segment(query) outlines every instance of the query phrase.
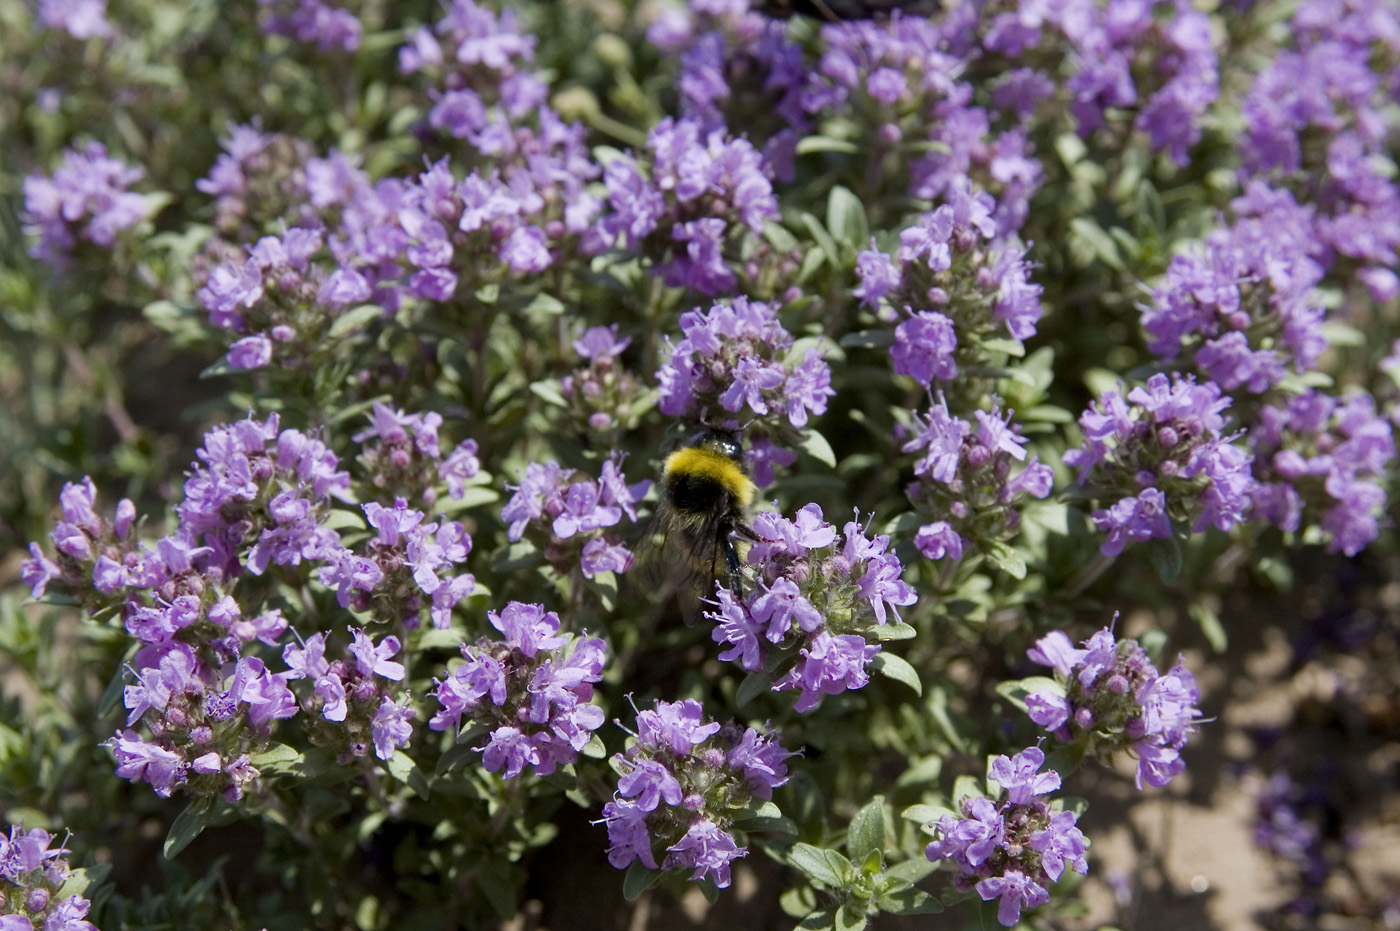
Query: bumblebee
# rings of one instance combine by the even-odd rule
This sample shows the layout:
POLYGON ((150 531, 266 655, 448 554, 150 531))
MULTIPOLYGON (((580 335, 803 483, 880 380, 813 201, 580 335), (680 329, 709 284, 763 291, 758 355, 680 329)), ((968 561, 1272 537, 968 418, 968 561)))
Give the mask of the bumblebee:
POLYGON ((755 541, 760 539, 746 521, 757 490, 746 469, 743 445, 738 431, 709 428, 692 436, 686 443, 665 458, 659 483, 659 500, 654 518, 655 537, 660 537, 659 545, 669 553, 682 553, 686 560, 677 576, 712 587, 714 579, 727 579, 730 590, 741 591, 740 551, 734 537, 755 541))
POLYGON ((787 19, 795 15, 826 20, 832 22, 864 20, 880 17, 888 18, 895 10, 901 10, 905 15, 926 16, 938 11, 942 5, 938 0, 761 0, 753 5, 755 9, 773 18, 787 19))

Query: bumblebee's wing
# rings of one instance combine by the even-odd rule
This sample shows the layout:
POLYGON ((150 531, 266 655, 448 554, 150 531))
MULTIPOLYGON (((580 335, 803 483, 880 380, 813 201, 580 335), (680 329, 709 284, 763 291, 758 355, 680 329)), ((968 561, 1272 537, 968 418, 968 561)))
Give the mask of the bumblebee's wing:
POLYGON ((662 605, 674 597, 679 603, 686 626, 692 626, 704 612, 704 599, 713 598, 716 578, 729 585, 731 574, 729 552, 733 550, 729 527, 722 515, 699 514, 678 511, 663 499, 658 503, 638 548, 638 568, 635 575, 649 591, 660 592, 662 605))

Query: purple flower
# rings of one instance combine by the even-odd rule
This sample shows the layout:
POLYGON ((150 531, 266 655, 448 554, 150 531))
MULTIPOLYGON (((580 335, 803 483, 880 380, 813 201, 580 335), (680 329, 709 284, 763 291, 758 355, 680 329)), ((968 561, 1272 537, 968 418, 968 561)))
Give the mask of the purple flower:
POLYGON ((687 755, 694 746, 709 738, 720 730, 720 724, 712 722, 703 723, 703 709, 700 703, 692 698, 677 702, 657 702, 655 710, 645 710, 637 713, 638 739, 646 744, 668 748, 677 755, 687 755))
POLYGON ((106 0, 40 0, 38 7, 38 20, 46 28, 60 30, 79 40, 94 38, 111 39, 115 37, 115 31, 106 17, 106 0))
POLYGON ((397 637, 392 635, 386 637, 377 646, 364 630, 351 627, 347 629, 351 632, 353 640, 348 650, 355 658, 359 674, 365 677, 377 675, 393 681, 401 681, 405 674, 404 666, 388 659, 400 651, 400 643, 397 637))
POLYGON ((1086 738, 1086 752, 1105 756, 1119 749, 1128 749, 1138 760, 1137 788, 1146 783, 1161 788, 1186 768, 1178 755, 1200 723, 1199 694, 1193 675, 1179 662, 1164 675, 1158 673, 1140 646, 1133 640, 1117 641, 1109 628, 1103 628, 1084 643, 1084 649, 1075 649, 1066 634, 1057 630, 1040 639, 1027 655, 1034 661, 1053 668, 1061 689, 1033 692, 1026 701, 1029 717, 1063 742, 1086 738))
POLYGON ((998 921, 1008 927, 1018 923, 1022 907, 1035 907, 1049 901, 1048 886, 1059 879, 1067 866, 1080 874, 1087 873, 1087 841, 1076 825, 1076 815, 1067 811, 1053 811, 1040 796, 1059 787, 1060 775, 1052 770, 1039 773, 1045 755, 1035 746, 1010 757, 1000 756, 992 764, 989 778, 1009 790, 998 803, 987 797, 972 797, 962 801, 962 819, 946 814, 936 823, 938 837, 925 848, 928 860, 953 859, 960 871, 955 883, 960 890, 974 887, 985 902, 1000 897, 998 921))
POLYGON ((830 386, 830 369, 818 353, 808 350, 799 359, 791 350, 793 339, 777 320, 777 308, 739 296, 729 303, 716 303, 708 311, 694 310, 681 315, 682 338, 657 374, 662 412, 675 416, 688 416, 703 422, 712 415, 727 418, 728 414, 741 414, 746 408, 762 418, 775 417, 779 410, 787 414, 787 423, 799 429, 807 425, 809 412, 820 415, 826 411, 826 399, 835 393, 830 386))
POLYGON ((648 813, 629 803, 613 801, 604 805, 603 814, 607 827, 610 845, 608 852, 609 862, 616 868, 624 868, 637 859, 650 869, 656 869, 657 865, 651 850, 651 841, 646 822, 648 813))
POLYGON ((92 142, 82 151, 65 150, 62 162, 51 177, 35 174, 28 176, 24 181, 26 230, 37 235, 39 240, 30 253, 60 269, 67 266, 70 253, 80 239, 105 249, 113 248, 118 233, 134 226, 147 215, 148 209, 145 196, 125 190, 146 174, 108 156, 107 150, 100 143, 92 142))
POLYGON ((375 749, 375 755, 382 760, 388 760, 394 753, 396 748, 406 746, 412 735, 412 727, 408 722, 417 714, 412 707, 397 704, 386 696, 375 713, 371 726, 372 739, 375 749))
POLYGON ((552 263, 544 231, 534 226, 526 226, 514 230, 502 245, 500 257, 513 271, 523 274, 536 274, 548 268, 552 263))
POLYGON ((134 781, 147 781, 159 797, 169 797, 177 785, 185 781, 186 763, 178 754, 143 740, 135 731, 128 729, 108 740, 107 745, 113 752, 117 761, 117 776, 134 781))
POLYGON ((667 805, 674 807, 681 803, 682 795, 679 781, 663 764, 654 760, 639 760, 634 765, 634 769, 619 779, 618 794, 625 798, 636 798, 635 804, 641 811, 652 812, 663 799, 667 805))
POLYGON ((1037 772, 1045 761, 1045 754, 1037 747, 1031 747, 1019 753, 1014 757, 998 756, 990 766, 990 778, 1008 790, 1008 797, 1012 805, 1025 805, 1035 796, 1054 791, 1060 787, 1060 775, 1052 770, 1041 773, 1037 772))
POLYGON ((880 650, 879 645, 869 644, 862 637, 854 635, 831 635, 819 630, 800 651, 798 663, 785 675, 774 681, 773 688, 777 690, 798 687, 802 691, 794 709, 800 713, 809 710, 817 705, 822 694, 837 694, 843 691, 862 688, 869 681, 865 668, 880 650))
POLYGON ((730 884, 730 864, 732 860, 747 856, 747 849, 738 847, 733 837, 708 818, 699 818, 691 823, 684 836, 668 849, 668 855, 661 865, 663 869, 679 868, 693 870, 690 879, 697 881, 710 876, 718 888, 727 888, 730 884))
POLYGON ((1049 891, 1021 871, 1009 870, 1003 875, 988 878, 976 883, 976 890, 984 902, 999 897, 998 920, 1003 926, 1012 927, 1019 922, 1022 908, 1034 908, 1049 902, 1049 891))
POLYGON ((748 854, 727 831, 736 813, 757 798, 772 799, 772 789, 787 782, 786 759, 791 755, 767 729, 745 728, 706 721, 700 703, 692 699, 674 703, 658 702, 655 709, 638 712, 637 729, 625 752, 614 758, 614 767, 621 773, 616 798, 603 809, 610 840, 609 861, 620 869, 638 858, 651 869, 658 868, 651 852, 654 843, 668 850, 661 869, 686 869, 697 882, 709 875, 720 888, 729 885, 731 860, 748 854))
POLYGON ((530 737, 518 728, 509 726, 501 726, 491 734, 487 745, 483 751, 483 764, 488 771, 493 772, 504 770, 503 777, 510 780, 519 775, 526 765, 540 766, 544 760, 530 737))
POLYGON ((896 373, 910 376, 924 385, 930 385, 934 380, 947 381, 957 377, 957 367, 952 354, 957 347, 957 337, 952 320, 941 313, 922 311, 903 322, 896 328, 894 345, 890 350, 896 373))
POLYGON ((554 612, 548 612, 540 605, 517 602, 510 602, 500 613, 489 611, 487 616, 492 625, 503 634, 505 644, 527 658, 534 658, 538 652, 557 649, 566 642, 565 638, 556 636, 560 624, 558 615, 554 612))
POLYGON ((261 334, 237 340, 231 345, 228 357, 229 365, 236 369, 253 369, 268 365, 272 361, 273 346, 271 341, 261 334))

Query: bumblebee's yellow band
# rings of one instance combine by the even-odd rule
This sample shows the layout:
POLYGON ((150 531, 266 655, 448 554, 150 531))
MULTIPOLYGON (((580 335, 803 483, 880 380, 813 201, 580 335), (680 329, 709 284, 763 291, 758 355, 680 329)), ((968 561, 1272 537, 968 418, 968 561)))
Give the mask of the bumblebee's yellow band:
POLYGON ((756 491, 756 487, 739 465, 727 456, 699 447, 686 447, 671 453, 665 461, 664 470, 667 474, 677 473, 715 481, 738 498, 741 506, 746 507, 751 503, 756 491))

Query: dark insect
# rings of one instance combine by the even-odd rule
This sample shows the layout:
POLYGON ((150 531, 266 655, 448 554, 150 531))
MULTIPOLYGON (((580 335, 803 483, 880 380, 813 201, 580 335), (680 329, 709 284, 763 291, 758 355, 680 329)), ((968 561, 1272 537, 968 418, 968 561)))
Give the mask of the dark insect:
POLYGON ((712 595, 714 580, 723 579, 734 593, 741 591, 740 543, 736 544, 735 536, 752 541, 759 539, 747 523, 748 512, 757 490, 745 467, 743 446, 739 433, 730 430, 708 429, 696 434, 666 458, 659 483, 659 500, 653 520, 653 544, 671 564, 673 589, 696 583, 712 595))
POLYGON ((795 15, 827 20, 834 22, 888 17, 894 10, 899 10, 906 16, 927 16, 939 10, 943 4, 937 0, 760 0, 753 5, 755 9, 771 17, 785 19, 795 15))

